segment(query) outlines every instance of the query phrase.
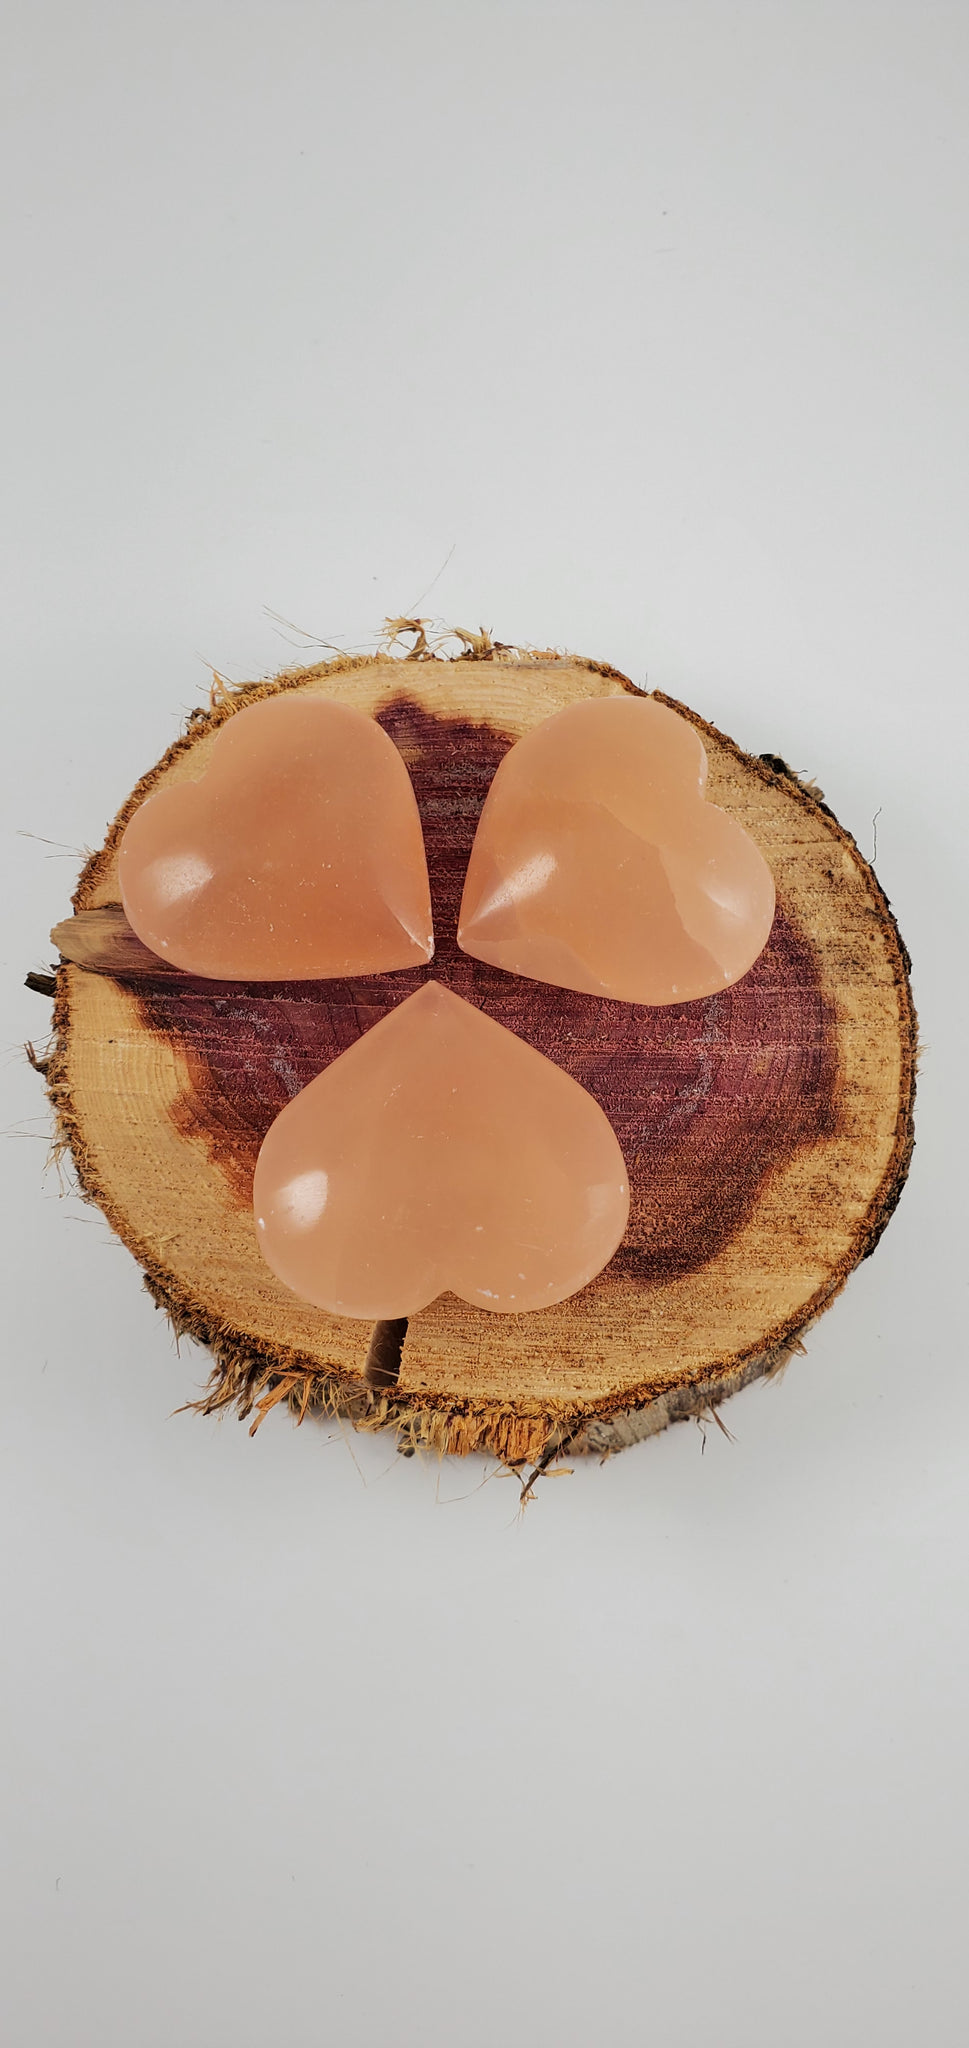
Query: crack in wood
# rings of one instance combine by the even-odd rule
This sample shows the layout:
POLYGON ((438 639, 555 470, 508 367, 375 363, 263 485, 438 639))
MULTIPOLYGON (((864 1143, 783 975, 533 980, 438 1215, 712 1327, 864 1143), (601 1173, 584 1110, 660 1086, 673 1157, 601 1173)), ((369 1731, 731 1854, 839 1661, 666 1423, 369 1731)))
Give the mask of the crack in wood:
POLYGON ((374 1326, 364 1368, 364 1378, 367 1385, 375 1391, 383 1391, 396 1385, 399 1379, 402 1349, 408 1326, 408 1318, 378 1320, 374 1326))

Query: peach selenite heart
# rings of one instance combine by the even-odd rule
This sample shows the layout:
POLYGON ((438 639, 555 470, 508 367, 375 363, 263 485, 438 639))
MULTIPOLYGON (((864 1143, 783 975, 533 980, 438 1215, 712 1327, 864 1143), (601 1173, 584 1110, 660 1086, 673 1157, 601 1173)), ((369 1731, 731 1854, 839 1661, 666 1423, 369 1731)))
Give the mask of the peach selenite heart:
POLYGON ((479 821, 461 904, 458 943, 465 952, 509 972, 587 993, 655 1006, 714 994, 744 976, 767 942, 776 908, 773 878, 761 853, 739 823, 703 798, 708 764, 700 737, 688 722, 653 699, 628 696, 577 703, 555 714, 518 741, 499 764, 479 821))
POLYGON ((406 766, 391 740, 373 720, 356 709, 315 697, 280 695, 238 711, 220 729, 202 778, 149 795, 127 824, 119 855, 120 890, 128 921, 146 946, 172 964, 201 976, 232 979, 309 979, 375 973, 426 963, 434 953, 429 886, 418 808, 406 766))
POLYGON ((514 1314, 553 1305, 591 1281, 613 1255, 625 1232, 629 1202, 626 1166, 612 1127, 594 1099, 574 1080, 511 1032, 437 983, 430 981, 367 1032, 285 1106, 264 1138, 254 1176, 254 1209, 259 1246, 272 1270, 302 1298, 336 1314, 377 1319, 408 1316, 448 1290, 483 1309, 514 1314))

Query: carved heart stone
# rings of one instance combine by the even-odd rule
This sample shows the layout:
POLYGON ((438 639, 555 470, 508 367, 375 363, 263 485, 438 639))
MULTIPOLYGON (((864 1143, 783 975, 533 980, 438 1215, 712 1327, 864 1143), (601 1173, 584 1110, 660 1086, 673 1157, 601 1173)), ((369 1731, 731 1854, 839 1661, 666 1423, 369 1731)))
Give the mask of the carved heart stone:
POLYGON ((625 1161, 612 1128, 596 1102, 577 1082, 510 1031, 435 982, 428 982, 361 1037, 283 1108, 263 1140, 255 1172, 253 1201, 258 1241, 272 1270, 299 1296, 337 1315, 377 1319, 409 1316, 448 1290, 480 1308, 515 1314, 556 1304, 591 1281, 611 1258, 625 1233, 629 1201, 625 1161))
POLYGON ((464 887, 457 941, 465 952, 506 971, 581 992, 654 1006, 714 995, 745 975, 767 942, 776 908, 773 876, 758 848, 737 821, 705 799, 706 753, 695 727, 653 699, 625 696, 577 703, 555 714, 518 741, 500 763, 481 813, 464 887))
POLYGON ((147 797, 125 829, 119 856, 120 887, 129 922, 147 947, 175 966, 209 978, 270 980, 323 978, 383 972, 427 962, 434 953, 428 875, 417 804, 405 763, 390 739, 370 717, 352 707, 307 695, 278 695, 239 711, 220 728, 203 776, 147 797))

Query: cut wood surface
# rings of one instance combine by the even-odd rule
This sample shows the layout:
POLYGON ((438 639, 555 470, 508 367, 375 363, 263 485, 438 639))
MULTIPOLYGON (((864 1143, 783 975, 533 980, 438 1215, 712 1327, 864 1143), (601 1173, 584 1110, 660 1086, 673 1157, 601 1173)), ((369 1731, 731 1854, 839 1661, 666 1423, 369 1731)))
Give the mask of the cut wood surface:
POLYGON ((634 687, 609 668, 569 658, 369 659, 319 665, 219 696, 135 790, 80 880, 73 918, 54 931, 60 952, 48 1086, 81 1183, 141 1264, 155 1301, 214 1354, 205 1409, 233 1405, 258 1419, 278 1402, 345 1413, 358 1426, 395 1428, 403 1449, 490 1450, 512 1465, 541 1464, 559 1451, 613 1451, 681 1416, 709 1413, 728 1392, 778 1367, 879 1236, 901 1190, 911 1151, 916 1034, 905 957, 889 908, 869 865, 817 796, 774 757, 750 758, 683 705, 708 748, 710 799, 735 815, 761 847, 775 875, 779 910, 768 946, 743 981, 713 998, 659 1009, 584 996, 506 975, 455 947, 458 904, 476 821, 499 759, 516 738, 565 704, 634 687), (249 1203, 255 1155, 277 1111, 335 1056, 429 976, 443 982, 553 1058, 595 1096, 611 1120, 628 1161, 632 1197, 629 1233, 598 1280, 559 1306, 519 1317, 487 1314, 447 1294, 406 1323, 368 1325, 327 1315, 297 1300, 261 1262, 249 1203), (149 790, 200 774, 219 724, 256 698, 284 688, 330 695, 373 714, 398 745, 414 782, 426 837, 437 947, 431 966, 350 981, 246 985, 195 980, 156 961, 130 932, 120 908, 116 848, 126 820, 149 790))

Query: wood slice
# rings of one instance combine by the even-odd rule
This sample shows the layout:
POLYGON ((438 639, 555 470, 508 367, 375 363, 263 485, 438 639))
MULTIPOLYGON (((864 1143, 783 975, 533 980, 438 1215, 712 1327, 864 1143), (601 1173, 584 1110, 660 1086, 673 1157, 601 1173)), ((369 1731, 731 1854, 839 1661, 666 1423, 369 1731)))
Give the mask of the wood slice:
POLYGON ((775 1370, 879 1237, 904 1183, 911 1150, 916 1037, 905 955, 888 904, 868 864, 812 788, 799 783, 776 757, 751 758, 686 707, 672 704, 700 729, 709 757, 709 797, 737 817, 761 847, 777 878, 778 912, 769 945, 743 981, 710 999, 659 1009, 578 995, 501 973, 456 949, 457 910, 476 821, 499 759, 519 736, 564 704, 634 688, 605 666, 552 656, 512 660, 491 649, 453 661, 373 658, 323 664, 220 695, 136 788, 79 881, 74 918, 53 934, 60 951, 48 1087, 81 1184, 143 1267, 149 1289, 177 1327, 210 1347, 215 1364, 202 1409, 233 1405, 258 1421, 276 1402, 340 1411, 361 1428, 395 1428, 402 1449, 489 1450, 511 1465, 544 1464, 561 1450, 611 1452, 685 1415, 702 1415, 751 1379, 775 1370), (447 1294, 409 1321, 368 1326, 302 1305, 268 1270, 257 1251, 249 1199, 260 1140, 284 1102, 430 974, 554 1058, 597 1098, 614 1126, 629 1165, 632 1200, 628 1236, 597 1281, 559 1306, 519 1317, 488 1315, 447 1294), (254 699, 291 688, 338 698, 373 714, 399 747, 416 787, 430 863, 437 951, 430 968, 333 983, 217 984, 167 970, 135 940, 120 911, 116 853, 122 826, 149 790, 198 775, 220 724, 254 699))

